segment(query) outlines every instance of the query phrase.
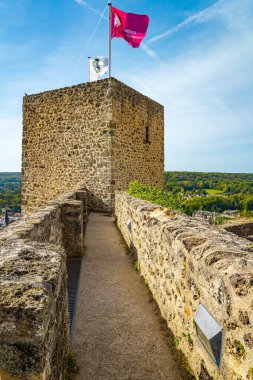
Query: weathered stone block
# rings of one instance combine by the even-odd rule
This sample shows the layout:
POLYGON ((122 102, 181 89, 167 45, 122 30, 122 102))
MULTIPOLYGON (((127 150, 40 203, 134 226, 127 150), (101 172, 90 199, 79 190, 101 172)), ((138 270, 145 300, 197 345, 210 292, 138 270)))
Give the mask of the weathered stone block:
POLYGON ((64 373, 65 357, 68 351, 68 320, 66 282, 66 260, 65 251, 58 246, 41 243, 28 242, 23 240, 4 242, 4 245, 0 240, 0 374, 4 378, 8 378, 6 373, 14 378, 27 379, 39 378, 48 380, 61 379, 64 373))

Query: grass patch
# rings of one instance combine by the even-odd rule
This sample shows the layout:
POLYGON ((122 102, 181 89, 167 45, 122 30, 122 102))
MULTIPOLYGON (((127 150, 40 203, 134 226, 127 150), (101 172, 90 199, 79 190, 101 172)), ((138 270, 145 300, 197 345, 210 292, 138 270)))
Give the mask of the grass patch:
POLYGON ((76 354, 75 354, 71 352, 68 355, 67 360, 67 364, 65 380, 74 380, 75 376, 75 375, 79 373, 79 368, 77 364, 76 358, 76 354))
POLYGON ((248 379, 252 380, 253 378, 253 367, 252 367, 250 368, 249 368, 247 376, 248 379))
POLYGON ((135 269, 138 273, 139 271, 140 273, 141 267, 139 260, 137 260, 134 262, 135 269))
POLYGON ((222 215, 215 217, 212 224, 217 225, 221 225, 225 224, 228 220, 231 220, 231 218, 224 216, 220 216, 222 215))
POLYGON ((243 356, 245 353, 245 349, 243 345, 239 340, 235 340, 234 342, 236 350, 237 355, 239 356, 243 356))
POLYGON ((173 346, 176 348, 179 346, 180 342, 180 341, 179 337, 175 336, 174 335, 172 342, 173 346))
POLYGON ((183 334, 186 338, 188 342, 191 347, 193 346, 193 341, 191 336, 189 332, 188 334, 183 334))
POLYGON ((205 192, 210 195, 222 195, 225 193, 221 190, 213 189, 204 189, 205 192))

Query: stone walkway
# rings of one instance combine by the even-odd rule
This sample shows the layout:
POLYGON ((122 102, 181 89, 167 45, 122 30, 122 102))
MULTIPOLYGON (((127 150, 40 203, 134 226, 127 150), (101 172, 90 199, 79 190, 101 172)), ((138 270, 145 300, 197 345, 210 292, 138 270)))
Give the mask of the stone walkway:
POLYGON ((80 380, 186 380, 185 376, 180 374, 175 359, 166 342, 166 336, 161 330, 159 318, 154 311, 154 304, 149 302, 149 296, 147 290, 140 280, 139 274, 135 271, 134 267, 126 253, 126 248, 114 223, 114 218, 98 213, 90 213, 86 237, 86 254, 83 260, 73 342, 73 350, 77 355, 77 359, 80 366, 80 373, 75 379, 80 380))

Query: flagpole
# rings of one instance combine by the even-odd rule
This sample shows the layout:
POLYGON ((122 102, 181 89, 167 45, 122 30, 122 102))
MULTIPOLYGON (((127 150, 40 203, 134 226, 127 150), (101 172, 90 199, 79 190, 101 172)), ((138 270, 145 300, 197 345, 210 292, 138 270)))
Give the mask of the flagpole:
POLYGON ((90 61, 91 57, 88 57, 88 81, 90 82, 91 81, 90 78, 90 61))
POLYGON ((109 2, 108 4, 109 16, 109 52, 108 56, 109 62, 109 79, 111 76, 111 9, 112 3, 109 2))

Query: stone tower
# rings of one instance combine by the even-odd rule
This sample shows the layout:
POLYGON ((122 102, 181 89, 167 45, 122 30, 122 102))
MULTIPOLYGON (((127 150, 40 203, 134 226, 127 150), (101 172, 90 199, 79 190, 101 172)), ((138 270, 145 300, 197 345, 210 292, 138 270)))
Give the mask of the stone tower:
POLYGON ((90 207, 95 210, 112 211, 114 206, 114 189, 126 189, 131 181, 135 179, 142 183, 163 186, 164 158, 164 111, 161 105, 113 78, 97 81, 23 97, 23 146, 22 169, 22 203, 24 212, 30 212, 45 204, 60 194, 84 186, 88 191, 90 207))

